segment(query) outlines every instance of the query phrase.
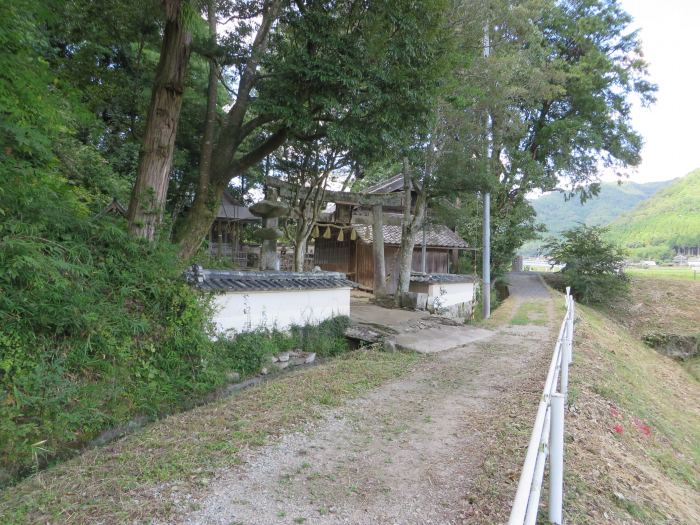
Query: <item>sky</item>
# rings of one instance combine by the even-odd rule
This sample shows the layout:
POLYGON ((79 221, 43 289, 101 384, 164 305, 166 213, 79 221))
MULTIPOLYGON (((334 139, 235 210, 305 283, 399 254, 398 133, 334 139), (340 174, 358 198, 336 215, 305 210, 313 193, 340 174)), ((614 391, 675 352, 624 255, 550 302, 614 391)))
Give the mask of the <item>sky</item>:
POLYGON ((632 182, 644 182, 666 180, 682 176, 695 169, 700 167, 700 0, 621 0, 622 7, 634 17, 632 27, 639 28, 645 56, 650 65, 649 69, 651 80, 658 85, 657 102, 651 108, 633 107, 633 127, 645 138, 641 165, 628 173, 632 182))

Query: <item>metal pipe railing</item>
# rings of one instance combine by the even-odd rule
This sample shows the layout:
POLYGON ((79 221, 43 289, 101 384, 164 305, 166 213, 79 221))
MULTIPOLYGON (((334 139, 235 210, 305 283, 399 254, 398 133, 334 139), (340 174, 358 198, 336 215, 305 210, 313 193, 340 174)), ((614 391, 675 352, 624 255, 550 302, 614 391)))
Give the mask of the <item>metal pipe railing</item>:
POLYGON ((572 360, 573 326, 575 311, 575 303, 567 286, 566 295, 566 303, 567 311, 560 328, 539 405, 512 508, 508 525, 533 525, 537 519, 546 460, 550 457, 550 486, 549 519, 552 524, 561 525, 563 517, 563 470, 564 416, 568 387, 568 367, 572 360))

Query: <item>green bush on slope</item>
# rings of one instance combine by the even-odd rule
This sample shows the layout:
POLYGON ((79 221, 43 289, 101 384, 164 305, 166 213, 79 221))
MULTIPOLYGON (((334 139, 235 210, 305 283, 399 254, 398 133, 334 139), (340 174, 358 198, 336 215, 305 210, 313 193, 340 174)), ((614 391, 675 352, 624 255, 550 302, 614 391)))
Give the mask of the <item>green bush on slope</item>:
MULTIPOLYGON (((152 244, 129 237, 123 219, 96 216, 114 195, 124 198, 130 182, 116 175, 96 146, 77 141, 78 130, 89 131, 91 115, 80 104, 80 94, 54 75, 43 55, 51 53, 36 12, 38 3, 19 0, 0 5, 0 109, 0 329, 0 486, 18 476, 82 446, 104 430, 123 423, 137 415, 156 416, 185 407, 227 381, 227 373, 234 369, 243 374, 257 372, 266 354, 299 344, 297 336, 272 333, 247 334, 233 341, 212 341, 209 337, 209 308, 206 300, 184 282, 175 247, 164 239, 152 244)), ((343 346, 330 332, 324 332, 329 349, 343 346)))
POLYGON ((0 466, 12 472, 60 452, 66 445, 83 443, 101 430, 138 413, 155 414, 182 404, 188 397, 211 388, 216 381, 209 372, 214 350, 207 336, 208 308, 180 278, 181 271, 173 249, 165 243, 150 244, 130 238, 122 224, 110 218, 92 220, 69 186, 54 174, 45 177, 40 171, 16 173, 4 169, 0 206, 5 215, 0 227, 0 365, 0 466))
POLYGON ((343 334, 347 318, 330 319, 318 327, 296 327, 288 334, 263 331, 241 334, 232 340, 211 341, 208 302, 181 278, 182 270, 173 246, 166 242, 152 244, 129 237, 123 220, 108 218, 92 219, 70 187, 55 176, 42 180, 40 172, 21 176, 4 171, 0 208, 6 211, 0 232, 0 358, 0 483, 86 443, 104 430, 140 414, 153 417, 191 405, 194 400, 224 384, 232 369, 246 376, 258 372, 274 352, 299 347, 328 357, 348 350, 343 334))

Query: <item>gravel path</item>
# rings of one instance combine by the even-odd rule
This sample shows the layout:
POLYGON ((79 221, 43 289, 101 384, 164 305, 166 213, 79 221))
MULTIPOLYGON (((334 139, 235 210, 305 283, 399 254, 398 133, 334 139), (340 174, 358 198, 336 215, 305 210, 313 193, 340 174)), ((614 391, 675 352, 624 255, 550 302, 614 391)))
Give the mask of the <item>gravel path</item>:
MULTIPOLYGON (((493 442, 491 430, 505 398, 517 395, 523 385, 547 374, 541 365, 548 358, 557 321, 546 326, 500 326, 492 338, 433 355, 425 359, 424 365, 409 376, 381 387, 364 397, 350 402, 338 409, 329 409, 325 417, 300 432, 284 436, 274 444, 252 451, 241 466, 221 473, 210 485, 207 495, 199 501, 173 502, 181 511, 178 523, 263 525, 303 523, 311 524, 422 524, 485 523, 473 517, 472 483, 479 477, 493 442)), ((547 300, 551 320, 554 309, 549 295, 537 274, 511 274, 511 302, 547 300)), ((502 472, 502 476, 515 477, 518 473, 502 472)), ((503 502, 509 501, 513 494, 503 494, 503 502)), ((526 419, 534 417, 535 405, 531 414, 522 415, 526 419)))

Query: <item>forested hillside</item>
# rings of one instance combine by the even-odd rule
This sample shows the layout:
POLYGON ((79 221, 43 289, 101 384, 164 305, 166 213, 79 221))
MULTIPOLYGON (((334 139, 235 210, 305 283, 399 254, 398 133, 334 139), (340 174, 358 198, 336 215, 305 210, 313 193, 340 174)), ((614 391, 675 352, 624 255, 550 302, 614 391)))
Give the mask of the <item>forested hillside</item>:
POLYGON ((670 260, 675 254, 675 247, 693 247, 700 246, 700 169, 697 169, 663 189, 631 211, 624 214, 610 225, 609 237, 627 249, 633 258, 640 259, 670 260))
MULTIPOLYGON (((531 203, 537 214, 536 220, 545 226, 546 232, 541 233, 542 237, 554 236, 581 223, 591 226, 599 226, 608 225, 623 213, 632 209, 640 203, 671 183, 671 181, 654 182, 642 184, 625 181, 621 184, 613 183, 603 183, 599 194, 581 203, 580 199, 566 199, 563 193, 556 192, 548 193, 532 200, 531 203)), ((535 255, 542 245, 543 241, 537 240, 529 242, 523 246, 522 253, 529 255, 535 255)))

